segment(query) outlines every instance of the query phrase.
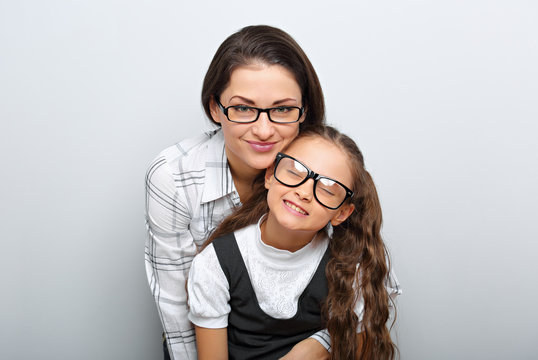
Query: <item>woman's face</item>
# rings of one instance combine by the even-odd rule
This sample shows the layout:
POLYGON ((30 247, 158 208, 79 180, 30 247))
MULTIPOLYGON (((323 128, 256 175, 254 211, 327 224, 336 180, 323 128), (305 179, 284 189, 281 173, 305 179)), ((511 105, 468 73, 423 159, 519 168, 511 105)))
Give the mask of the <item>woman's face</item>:
MULTIPOLYGON (((226 154, 234 177, 249 177, 270 166, 274 161, 277 153, 292 141, 298 134, 300 122, 304 121, 304 113, 299 122, 283 124, 270 122, 266 113, 261 113, 257 121, 253 123, 238 123, 230 122, 213 99, 211 105, 211 115, 216 122, 221 124, 225 140, 226 154)), ((279 65, 269 65, 260 63, 253 64, 239 67, 232 72, 228 86, 220 95, 220 102, 224 107, 242 105, 263 108, 267 108, 279 106, 293 106, 302 107, 302 101, 301 90, 293 74, 285 68, 279 65)))

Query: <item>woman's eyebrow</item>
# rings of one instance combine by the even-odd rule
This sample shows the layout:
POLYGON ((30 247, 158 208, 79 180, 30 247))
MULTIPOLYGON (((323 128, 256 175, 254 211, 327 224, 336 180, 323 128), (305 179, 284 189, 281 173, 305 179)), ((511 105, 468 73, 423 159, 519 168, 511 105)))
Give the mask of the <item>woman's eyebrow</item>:
MULTIPOLYGON (((239 100, 247 104, 254 106, 256 103, 252 100, 239 95, 235 95, 230 98, 230 102, 235 99, 239 100)), ((292 101, 297 104, 297 100, 293 98, 283 98, 285 99, 280 99, 273 102, 272 106, 277 106, 284 103, 288 103, 292 101)))
POLYGON ((287 98, 279 100, 278 100, 274 102, 273 101, 273 105, 277 105, 285 103, 290 103, 288 102, 293 101, 296 105, 297 101, 297 100, 293 98, 287 98))
POLYGON ((248 104, 253 105, 256 103, 254 101, 244 97, 237 95, 234 96, 232 96, 229 101, 232 101, 233 99, 237 99, 248 104))

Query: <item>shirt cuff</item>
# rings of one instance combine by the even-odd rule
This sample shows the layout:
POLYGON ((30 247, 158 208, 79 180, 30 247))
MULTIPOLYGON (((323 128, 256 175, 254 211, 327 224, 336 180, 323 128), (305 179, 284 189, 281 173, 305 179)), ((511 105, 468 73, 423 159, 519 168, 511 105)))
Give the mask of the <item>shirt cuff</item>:
POLYGON ((330 335, 327 329, 323 329, 314 334, 309 337, 316 340, 330 353, 331 351, 331 340, 330 335))

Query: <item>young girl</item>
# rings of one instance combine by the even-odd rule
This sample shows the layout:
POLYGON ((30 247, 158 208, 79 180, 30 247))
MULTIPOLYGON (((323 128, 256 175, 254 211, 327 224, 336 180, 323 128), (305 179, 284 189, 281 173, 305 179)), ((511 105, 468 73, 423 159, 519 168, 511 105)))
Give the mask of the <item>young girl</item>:
MULTIPOLYGON (((324 120, 324 103, 322 91, 314 68, 301 48, 290 35, 279 29, 268 26, 248 26, 229 36, 217 50, 204 79, 201 98, 206 115, 219 129, 180 142, 162 151, 149 167, 146 178, 146 221, 148 232, 146 247, 146 272, 162 323, 165 337, 164 348, 165 357, 179 360, 196 359, 195 333, 187 316, 185 281, 192 259, 208 236, 233 208, 246 200, 250 194, 252 181, 272 163, 277 153, 290 143, 301 130, 320 126, 324 120)), ((315 353, 308 353, 304 358, 311 359, 327 351, 318 341, 304 343, 315 353)), ((192 119, 180 119, 188 126, 192 119)))
POLYGON ((188 283, 190 318, 196 329, 199 359, 276 359, 286 354, 295 343, 326 327, 330 337, 331 346, 330 359, 393 359, 395 350, 387 326, 391 297, 400 293, 398 281, 389 275, 386 250, 380 234, 381 210, 374 184, 364 165, 360 151, 351 139, 330 127, 302 132, 276 159, 251 197, 218 227, 208 240, 203 251, 193 260, 188 283))

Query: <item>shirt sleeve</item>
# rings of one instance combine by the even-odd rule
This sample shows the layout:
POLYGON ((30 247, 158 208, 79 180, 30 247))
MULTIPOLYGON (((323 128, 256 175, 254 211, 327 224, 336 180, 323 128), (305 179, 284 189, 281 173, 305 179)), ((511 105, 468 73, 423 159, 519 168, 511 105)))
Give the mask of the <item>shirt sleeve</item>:
MULTIPOLYGON (((386 281, 385 286, 389 295, 389 297, 393 300, 398 296, 402 294, 402 290, 399 282, 392 268, 391 267, 389 275, 386 281)), ((390 304, 392 305, 392 301, 390 304)))
POLYGON ((196 256, 192 263, 187 284, 188 286, 189 318, 193 324, 201 327, 210 328, 224 328, 228 326, 228 316, 231 310, 229 303, 230 299, 229 288, 229 283, 220 265, 213 246, 209 245, 206 249, 196 256))
POLYGON ((327 329, 323 329, 310 336, 310 338, 317 340, 328 352, 331 352, 331 338, 329 333, 327 329))
MULTIPOLYGON (((394 273, 392 267, 385 281, 385 288, 390 299, 389 302, 389 311, 391 307, 392 308, 394 300, 397 296, 403 294, 399 283, 394 273)), ((353 286, 356 291, 358 297, 356 302, 354 311, 358 318, 358 322, 357 333, 362 332, 362 323, 364 312, 364 299, 359 290, 356 281, 353 286)))
POLYGON ((194 330, 188 319, 187 299, 185 287, 185 283, 189 268, 197 249, 192 236, 189 230, 190 216, 186 202, 177 191, 171 171, 164 157, 160 156, 156 159, 148 169, 146 176, 146 225, 148 234, 145 247, 145 261, 147 277, 152 294, 155 300, 172 359, 196 359, 196 350, 194 330))

